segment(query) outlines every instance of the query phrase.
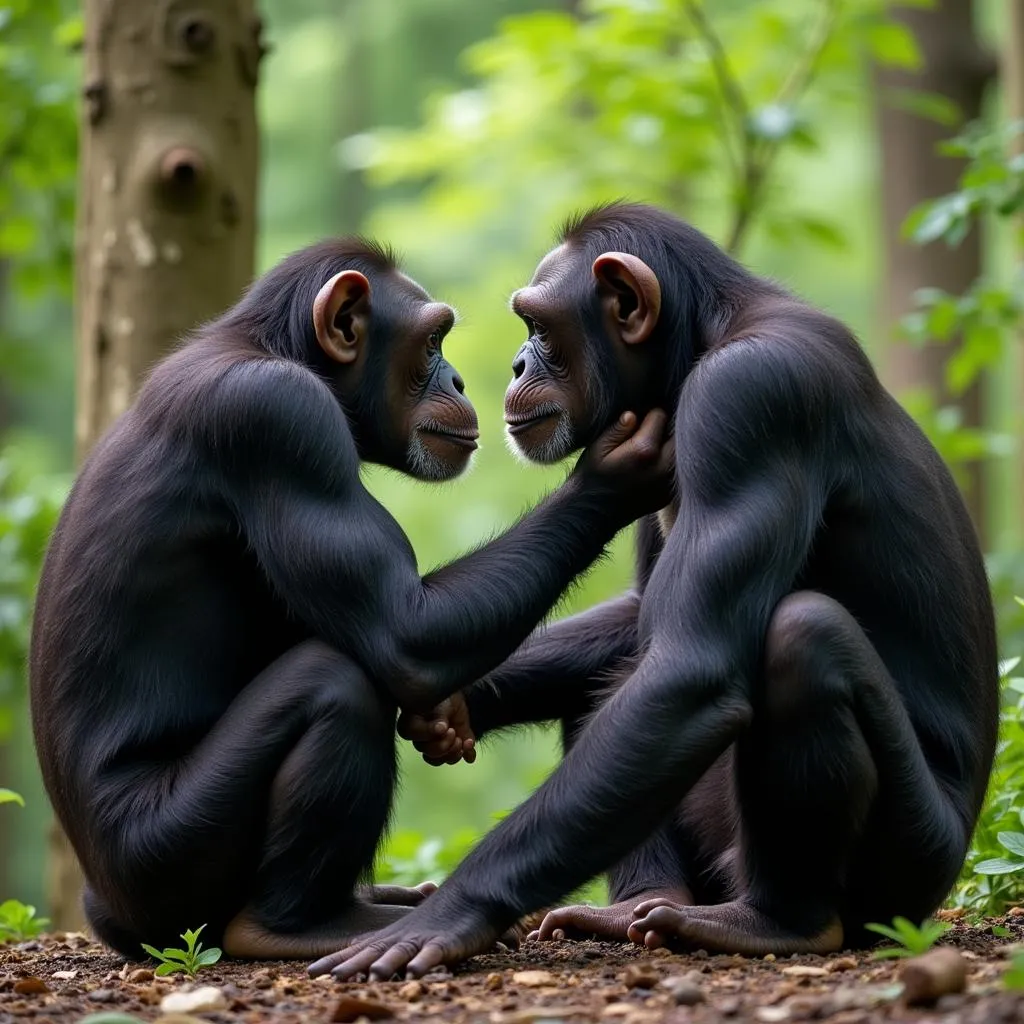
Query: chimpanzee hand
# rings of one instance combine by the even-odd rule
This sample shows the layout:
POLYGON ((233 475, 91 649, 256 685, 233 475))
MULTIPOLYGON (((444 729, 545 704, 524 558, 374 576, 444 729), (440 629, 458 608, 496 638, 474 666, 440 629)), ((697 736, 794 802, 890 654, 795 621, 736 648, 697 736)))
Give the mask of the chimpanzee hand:
POLYGON ((666 415, 662 410, 652 410, 637 427, 637 416, 631 412, 624 413, 582 453, 574 470, 574 476, 608 487, 614 493, 616 503, 627 515, 629 521, 665 507, 671 502, 675 462, 674 440, 672 436, 665 437, 666 415))
POLYGON ((673 905, 690 905, 693 901, 689 893, 682 889, 649 889, 633 897, 605 907, 575 905, 558 908, 547 913, 539 927, 528 934, 527 939, 543 941, 560 941, 565 939, 586 938, 593 936, 623 942, 630 941, 629 929, 636 919, 635 911, 638 905, 657 900, 666 902, 673 901, 673 905))
POLYGON ((397 975, 418 978, 436 966, 453 964, 488 950, 501 938, 502 931, 491 924, 485 913, 457 899, 443 899, 443 888, 394 924, 378 931, 351 938, 344 948, 309 965, 309 974, 315 977, 329 972, 344 982, 365 974, 373 980, 388 980, 397 975))
POLYGON ((477 757, 475 736, 471 725, 467 704, 462 694, 456 693, 426 713, 403 711, 398 720, 397 731, 400 736, 411 741, 427 763, 432 765, 455 764, 462 760, 472 764, 477 757))

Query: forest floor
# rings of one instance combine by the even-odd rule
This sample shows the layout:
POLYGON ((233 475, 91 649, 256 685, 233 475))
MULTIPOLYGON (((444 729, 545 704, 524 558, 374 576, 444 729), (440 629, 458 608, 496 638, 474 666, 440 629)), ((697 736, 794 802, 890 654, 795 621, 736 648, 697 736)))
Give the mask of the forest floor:
POLYGON ((953 974, 966 965, 966 988, 916 1007, 906 1003, 911 981, 901 985, 901 961, 872 959, 870 952, 771 959, 648 952, 637 947, 596 942, 526 943, 517 951, 500 951, 475 958, 451 972, 441 970, 420 981, 339 984, 328 978, 310 980, 299 962, 251 963, 224 961, 202 971, 197 979, 155 979, 150 966, 126 961, 81 935, 45 935, 36 940, 0 948, 0 1024, 24 1020, 72 1024, 91 1014, 124 1014, 165 1024, 245 1024, 385 1020, 463 1024, 582 1024, 589 1021, 619 1024, 726 1024, 753 1021, 763 1024, 823 1020, 836 1024, 915 1022, 922 1024, 993 1024, 1024 1021, 1024 991, 1008 992, 1001 981, 1011 952, 1024 947, 1024 914, 976 927, 957 922, 941 943, 957 950, 963 959, 952 956, 953 974), (167 1005, 168 994, 197 997, 196 989, 207 989, 196 1008, 186 1011, 167 1005), (991 925, 1005 925, 1011 937, 996 938, 991 925))

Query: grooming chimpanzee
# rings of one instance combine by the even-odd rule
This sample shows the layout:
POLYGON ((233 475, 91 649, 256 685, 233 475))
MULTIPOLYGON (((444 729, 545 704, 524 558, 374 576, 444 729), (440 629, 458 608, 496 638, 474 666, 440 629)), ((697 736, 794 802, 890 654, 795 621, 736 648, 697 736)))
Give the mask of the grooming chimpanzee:
POLYGON ((481 734, 514 723, 560 716, 571 744, 563 762, 537 793, 484 839, 436 894, 396 925, 362 937, 310 969, 340 976, 412 974, 480 952, 511 922, 610 868, 617 907, 595 912, 573 907, 549 915, 539 934, 570 930, 626 936, 652 947, 667 942, 748 954, 833 950, 865 940, 861 925, 901 914, 918 920, 936 908, 958 873, 985 790, 997 730, 997 662, 991 602, 976 538, 953 480, 922 433, 882 386, 845 326, 742 268, 692 227, 652 208, 622 204, 593 211, 573 222, 513 303, 530 336, 517 356, 505 408, 511 434, 526 456, 549 462, 585 444, 622 409, 674 408, 677 488, 673 504, 641 528, 637 592, 536 633, 508 663, 468 691, 458 714, 481 734), (581 720, 616 673, 621 683, 580 729, 581 720))
POLYGON ((389 254, 368 242, 323 243, 290 257, 252 286, 241 302, 155 369, 132 407, 97 446, 76 480, 47 555, 36 607, 31 663, 34 729, 46 786, 87 875, 87 914, 102 939, 129 955, 205 921, 230 954, 255 957, 316 956, 336 948, 347 935, 390 922, 427 891, 360 887, 386 825, 395 781, 395 719, 398 708, 427 708, 494 668, 514 650, 620 526, 664 503, 670 493, 671 444, 660 445, 664 414, 623 418, 585 453, 563 487, 501 538, 421 579, 407 536, 359 482, 360 462, 372 460, 429 481, 456 476, 476 446, 477 420, 460 378, 440 351, 454 314, 397 270, 389 254))

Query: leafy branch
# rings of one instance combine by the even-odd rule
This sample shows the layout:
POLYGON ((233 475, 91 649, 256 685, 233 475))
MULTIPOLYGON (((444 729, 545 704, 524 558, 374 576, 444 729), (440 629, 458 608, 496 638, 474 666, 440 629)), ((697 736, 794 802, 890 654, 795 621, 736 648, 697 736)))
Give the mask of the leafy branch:
POLYGON ((727 157, 734 180, 735 210, 724 247, 733 254, 738 251, 763 200, 764 188, 782 145, 798 125, 793 111, 813 83, 820 68, 821 58, 835 31, 843 0, 822 0, 820 14, 803 50, 772 102, 755 110, 751 107, 742 84, 731 68, 723 42, 706 15, 703 0, 684 0, 683 8, 707 54, 728 120, 724 143, 727 157))

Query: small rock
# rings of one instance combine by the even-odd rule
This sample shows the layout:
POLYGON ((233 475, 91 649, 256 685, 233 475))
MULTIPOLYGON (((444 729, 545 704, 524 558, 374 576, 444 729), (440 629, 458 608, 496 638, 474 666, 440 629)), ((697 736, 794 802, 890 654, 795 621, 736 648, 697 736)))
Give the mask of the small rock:
POLYGON ((43 980, 34 976, 29 976, 18 980, 14 983, 13 992, 18 995, 30 995, 43 994, 49 992, 49 988, 43 980))
POLYGON ((767 1024, 778 1024, 778 1022, 786 1021, 790 1019, 790 1012, 787 1006, 763 1006, 757 1008, 754 1013, 756 1019, 767 1024))
POLYGON ((689 976, 673 976, 662 980, 661 985, 668 993, 676 1005, 687 1006, 693 1006, 704 1002, 706 998, 703 988, 689 976))
POLYGON ((827 972, 831 973, 846 972, 844 971, 855 970, 858 966, 858 962, 856 958, 852 956, 846 956, 837 958, 826 963, 825 968, 827 972))
POLYGON ((488 974, 485 980, 484 986, 486 991, 498 991, 502 989, 504 984, 504 979, 500 973, 493 972, 488 974))
POLYGON ((716 1007, 721 1015, 729 1017, 737 1015, 740 1011, 742 1006, 740 998, 736 996, 729 996, 717 1002, 716 1007))
POLYGON ((710 956, 707 951, 703 949, 698 949, 691 954, 692 959, 706 959, 710 956))
POLYGON ((935 918, 940 921, 954 921, 963 917, 967 911, 962 907, 954 908, 942 908, 936 911, 935 918))
POLYGON ((799 1021, 812 1020, 822 1015, 826 1005, 821 999, 809 996, 797 996, 790 1000, 787 1006, 791 1019, 799 1021))
POLYGON ((539 987, 556 984, 555 976, 551 972, 542 970, 527 970, 514 972, 512 976, 512 983, 525 987, 539 987))
POLYGON ((330 1019, 335 1024, 349 1024, 363 1017, 369 1020, 381 1020, 391 1018, 395 1016, 393 1009, 385 1004, 374 1001, 361 999, 350 996, 342 996, 336 1005, 330 1019))
POLYGON ((781 974, 791 977, 809 978, 826 976, 829 972, 826 968, 804 965, 794 965, 781 968, 781 974))
POLYGON ((652 989, 660 982, 660 975, 649 963, 633 963, 628 966, 623 975, 623 981, 627 989, 652 989))
POLYGON ((277 977, 277 972, 268 968, 264 968, 254 972, 250 978, 250 982, 253 987, 260 989, 266 989, 272 987, 274 979, 277 977))
POLYGON ((78 972, 77 970, 64 970, 62 971, 57 971, 52 974, 52 978, 60 980, 72 980, 77 976, 78 972))
POLYGON ((918 957, 905 961, 900 972, 900 979, 904 986, 903 997, 907 1005, 927 1005, 933 1003, 943 995, 959 993, 965 991, 967 979, 967 963, 958 950, 951 947, 938 947, 918 957))
POLYGON ((220 989, 212 986, 205 986, 197 989, 173 992, 163 997, 160 1003, 160 1009, 162 1013, 196 1013, 226 1009, 228 1005, 226 999, 220 989))
POLYGON ((99 988, 88 993, 87 997, 90 1001, 98 1003, 108 1003, 114 1001, 115 995, 112 990, 104 988, 99 988))
POLYGON ((777 958, 774 953, 768 953, 762 958, 766 962, 776 962, 777 958))
POLYGON ((1007 917, 1017 917, 1024 916, 1024 907, 1011 907, 1007 912, 1007 917))
POLYGON ((406 983, 397 989, 397 993, 398 997, 408 1002, 415 1002, 422 998, 425 990, 423 984, 417 980, 413 980, 406 983))
POLYGON ((613 1002, 604 1008, 601 1013, 602 1018, 624 1018, 632 1014, 636 1009, 635 1004, 623 1002, 613 1002))
POLYGON ((127 980, 132 983, 144 983, 154 980, 154 971, 147 968, 139 968, 134 970, 128 975, 127 980))

